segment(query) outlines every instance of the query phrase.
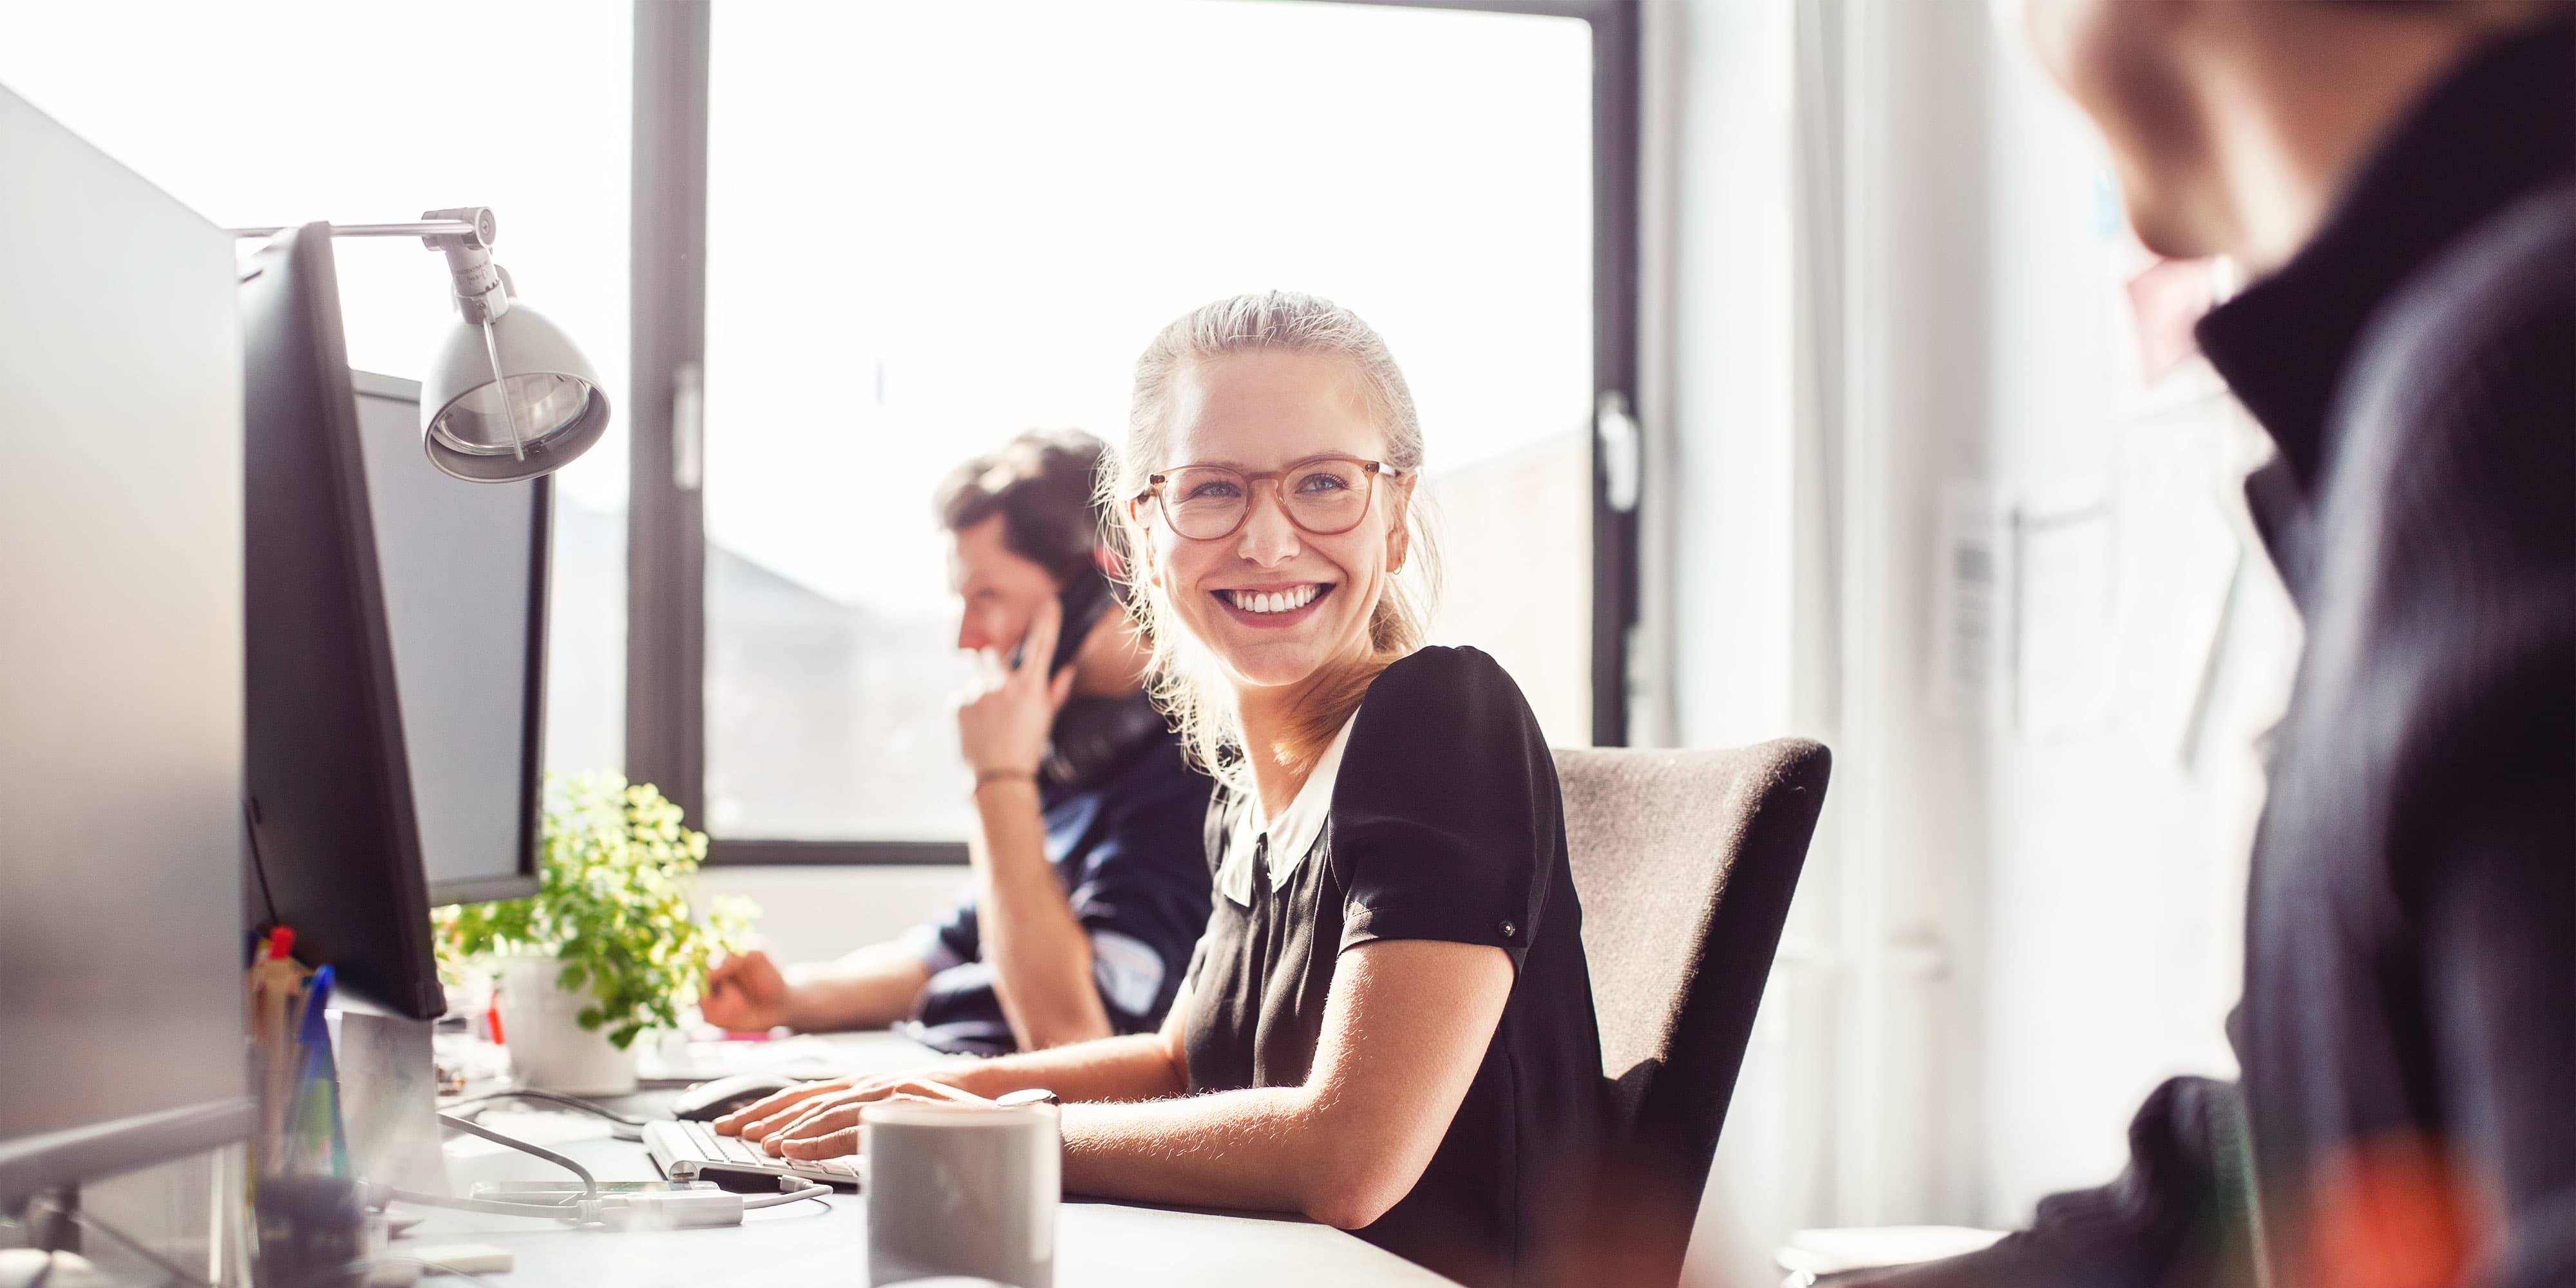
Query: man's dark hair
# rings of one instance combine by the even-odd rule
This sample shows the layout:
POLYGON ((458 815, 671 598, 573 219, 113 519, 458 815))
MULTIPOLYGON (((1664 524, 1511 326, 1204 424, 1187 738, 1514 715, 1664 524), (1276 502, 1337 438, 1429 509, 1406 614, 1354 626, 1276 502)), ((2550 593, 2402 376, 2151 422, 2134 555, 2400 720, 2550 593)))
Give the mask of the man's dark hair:
POLYGON ((1022 433, 998 449, 960 464, 943 479, 935 494, 935 507, 943 523, 952 533, 972 527, 999 513, 1003 518, 1003 539, 1007 549, 1042 566, 1060 583, 1091 561, 1102 530, 1094 503, 1095 479, 1106 448, 1098 439, 1076 430, 1033 430, 1022 433))

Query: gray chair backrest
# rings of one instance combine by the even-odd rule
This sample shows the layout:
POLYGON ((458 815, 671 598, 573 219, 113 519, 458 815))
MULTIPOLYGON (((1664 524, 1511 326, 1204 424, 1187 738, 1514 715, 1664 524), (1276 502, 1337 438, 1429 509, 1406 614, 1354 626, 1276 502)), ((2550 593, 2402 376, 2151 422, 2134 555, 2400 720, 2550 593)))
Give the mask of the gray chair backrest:
POLYGON ((1675 1281, 1787 910, 1823 802, 1831 754, 1815 741, 1785 739, 1726 751, 1557 749, 1572 873, 1578 896, 1604 1060, 1625 1131, 1607 1170, 1592 1222, 1599 1283, 1675 1281))

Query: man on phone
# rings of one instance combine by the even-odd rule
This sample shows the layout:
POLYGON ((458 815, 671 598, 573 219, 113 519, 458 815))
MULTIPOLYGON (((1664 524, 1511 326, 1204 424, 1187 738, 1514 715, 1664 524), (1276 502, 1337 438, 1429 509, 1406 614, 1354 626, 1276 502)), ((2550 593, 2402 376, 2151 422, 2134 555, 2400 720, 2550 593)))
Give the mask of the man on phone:
POLYGON ((1113 591, 1092 492, 1103 445, 1083 433, 1033 431, 959 467, 939 486, 935 506, 948 533, 951 584, 963 603, 958 646, 979 655, 983 684, 958 709, 960 747, 973 774, 972 889, 945 918, 830 961, 781 968, 758 950, 727 959, 711 971, 701 1010, 707 1021, 741 1032, 783 1025, 804 1030, 873 1029, 910 1018, 915 1036, 943 1049, 990 1054, 1156 1029, 1170 1006, 1209 911, 1210 879, 1201 832, 1212 783, 1186 763, 1179 740, 1141 687, 1149 648, 1113 591))

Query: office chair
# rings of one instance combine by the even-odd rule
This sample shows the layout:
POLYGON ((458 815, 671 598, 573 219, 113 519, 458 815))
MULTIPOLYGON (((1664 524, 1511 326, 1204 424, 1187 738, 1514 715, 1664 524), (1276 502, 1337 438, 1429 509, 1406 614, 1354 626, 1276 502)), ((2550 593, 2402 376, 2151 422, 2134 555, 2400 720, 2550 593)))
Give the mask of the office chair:
POLYGON ((1678 1277, 1723 1121, 1827 783, 1831 753, 1815 741, 1787 739, 1726 751, 1557 749, 1573 880, 1583 907, 1583 929, 1605 1065, 1623 1135, 1612 1146, 1584 1239, 1582 1282, 1672 1285, 1678 1277))

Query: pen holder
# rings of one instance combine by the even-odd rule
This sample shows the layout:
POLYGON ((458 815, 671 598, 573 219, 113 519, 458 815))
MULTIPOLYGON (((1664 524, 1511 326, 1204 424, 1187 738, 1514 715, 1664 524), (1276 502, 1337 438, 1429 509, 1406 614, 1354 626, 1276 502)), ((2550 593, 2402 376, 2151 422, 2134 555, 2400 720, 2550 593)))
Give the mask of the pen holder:
POLYGON ((253 1279, 258 1288, 360 1288, 368 1279, 366 1225, 358 1183, 350 1177, 322 1175, 276 1175, 260 1179, 254 1206, 258 1245, 253 1279))

